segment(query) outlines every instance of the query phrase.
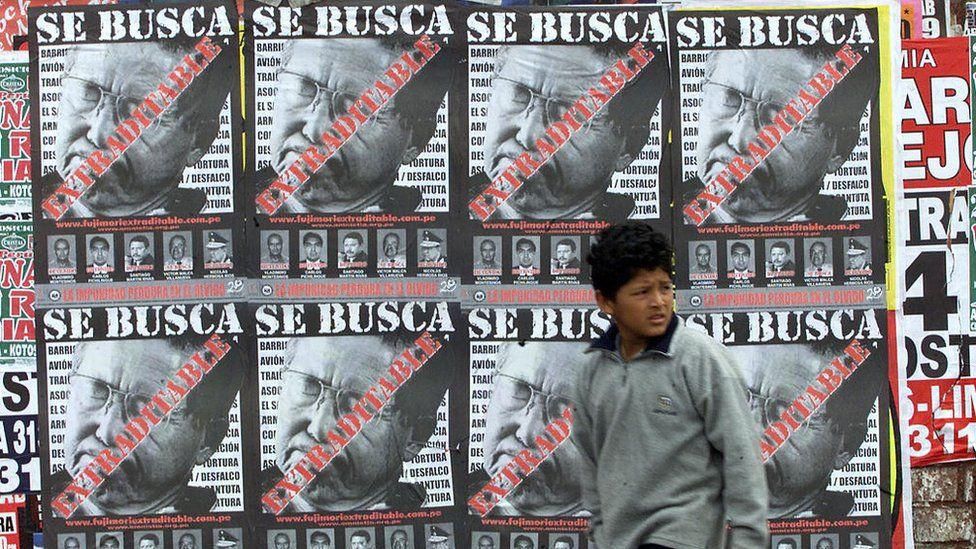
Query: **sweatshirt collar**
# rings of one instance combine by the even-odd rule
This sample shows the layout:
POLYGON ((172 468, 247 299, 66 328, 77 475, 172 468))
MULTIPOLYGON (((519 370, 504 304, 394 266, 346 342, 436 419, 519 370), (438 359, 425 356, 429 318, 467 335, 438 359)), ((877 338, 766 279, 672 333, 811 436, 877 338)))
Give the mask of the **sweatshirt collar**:
MULTIPOLYGON (((671 355, 670 350, 672 338, 680 322, 678 315, 674 313, 664 334, 649 339, 645 348, 638 356, 644 355, 649 352, 654 352, 669 356, 671 355)), ((591 343, 590 348, 608 351, 613 353, 619 352, 619 329, 615 322, 611 322, 609 329, 591 343)))

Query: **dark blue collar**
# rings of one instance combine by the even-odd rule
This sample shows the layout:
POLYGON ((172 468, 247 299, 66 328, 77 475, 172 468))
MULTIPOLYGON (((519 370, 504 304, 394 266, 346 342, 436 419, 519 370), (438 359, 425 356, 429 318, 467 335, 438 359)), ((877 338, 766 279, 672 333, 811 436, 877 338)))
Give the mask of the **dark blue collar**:
MULTIPOLYGON (((674 333, 678 325, 678 316, 674 314, 664 334, 649 339, 643 352, 654 351, 663 354, 669 354, 670 346, 674 333)), ((615 322, 611 322, 610 328, 603 334, 592 342, 590 348, 599 349, 617 353, 618 349, 619 330, 615 322)))

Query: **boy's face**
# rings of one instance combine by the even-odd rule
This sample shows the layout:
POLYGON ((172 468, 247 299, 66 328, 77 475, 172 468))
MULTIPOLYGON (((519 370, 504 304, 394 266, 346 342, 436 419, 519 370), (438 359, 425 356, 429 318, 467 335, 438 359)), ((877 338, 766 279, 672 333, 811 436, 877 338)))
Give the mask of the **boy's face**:
POLYGON ((645 338, 657 337, 665 333, 674 313, 674 289, 670 274, 658 268, 652 271, 641 269, 624 285, 619 289, 615 297, 609 298, 597 291, 597 302, 602 311, 612 316, 622 332, 645 338))

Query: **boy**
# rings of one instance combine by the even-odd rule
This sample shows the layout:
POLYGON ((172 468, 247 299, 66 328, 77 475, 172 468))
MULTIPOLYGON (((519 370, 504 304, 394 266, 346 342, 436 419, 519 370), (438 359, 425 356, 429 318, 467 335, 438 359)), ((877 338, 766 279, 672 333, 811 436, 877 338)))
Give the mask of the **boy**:
POLYGON ((588 348, 589 358, 579 380, 573 436, 583 455, 582 483, 584 507, 592 511, 591 535, 600 549, 713 549, 723 547, 754 549, 768 547, 766 479, 759 453, 759 436, 746 399, 746 391, 728 350, 705 335, 685 327, 673 310, 672 249, 666 238, 641 222, 628 222, 602 230, 588 256, 598 306, 614 320, 609 330, 588 348))

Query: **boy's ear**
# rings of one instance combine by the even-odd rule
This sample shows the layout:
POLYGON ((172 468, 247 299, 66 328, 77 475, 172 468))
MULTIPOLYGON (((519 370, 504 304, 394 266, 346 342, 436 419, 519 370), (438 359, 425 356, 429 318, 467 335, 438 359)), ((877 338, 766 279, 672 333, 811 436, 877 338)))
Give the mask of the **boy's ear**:
POLYGON ((614 307, 613 300, 609 298, 605 295, 599 290, 595 290, 595 298, 598 306, 601 311, 609 315, 613 316, 614 307))

